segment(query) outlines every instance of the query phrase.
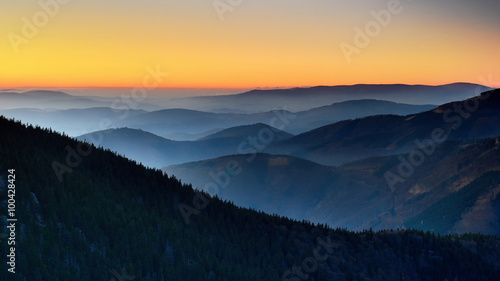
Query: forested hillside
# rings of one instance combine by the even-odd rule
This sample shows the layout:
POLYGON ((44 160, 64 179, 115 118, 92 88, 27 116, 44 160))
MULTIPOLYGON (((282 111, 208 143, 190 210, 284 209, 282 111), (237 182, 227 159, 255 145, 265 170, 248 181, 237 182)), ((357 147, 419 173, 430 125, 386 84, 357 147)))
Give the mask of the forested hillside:
POLYGON ((480 235, 440 236, 418 231, 366 231, 359 233, 296 221, 244 209, 200 193, 157 170, 148 169, 115 154, 39 128, 28 127, 1 117, 0 122, 0 150, 1 222, 6 225, 8 179, 9 169, 15 169, 16 213, 16 274, 8 272, 6 239, 1 235, 1 253, 0 280, 191 280, 379 280, 496 280, 500 273, 500 238, 480 235))

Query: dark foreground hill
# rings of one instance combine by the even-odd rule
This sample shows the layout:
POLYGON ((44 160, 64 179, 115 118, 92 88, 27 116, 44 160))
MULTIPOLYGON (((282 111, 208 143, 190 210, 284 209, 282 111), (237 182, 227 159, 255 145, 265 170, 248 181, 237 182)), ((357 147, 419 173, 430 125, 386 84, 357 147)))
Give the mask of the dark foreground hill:
MULTIPOLYGON (((0 142, 1 208, 7 211, 7 204, 8 174, 15 174, 15 215, 17 219, 15 231, 15 274, 8 272, 6 238, 2 235, 0 275, 1 280, 148 280, 312 280, 494 280, 500 275, 500 238, 479 235, 453 236, 441 237, 417 231, 394 231, 354 233, 339 229, 335 230, 243 209, 226 202, 198 193, 156 170, 147 169, 129 160, 45 130, 26 127, 0 117, 0 142)), ((2 224, 8 219, 2 216, 2 224)))

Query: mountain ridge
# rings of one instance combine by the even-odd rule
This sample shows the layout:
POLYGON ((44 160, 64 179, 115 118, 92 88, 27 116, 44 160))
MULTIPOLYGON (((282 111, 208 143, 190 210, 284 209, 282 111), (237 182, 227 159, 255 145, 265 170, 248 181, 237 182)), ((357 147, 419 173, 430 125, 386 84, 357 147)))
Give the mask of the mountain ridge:
MULTIPOLYGON (((489 172, 500 171, 500 142, 498 137, 489 139, 461 141, 447 141, 436 146, 430 155, 425 154, 425 161, 417 166, 411 166, 409 158, 411 154, 373 157, 351 162, 338 167, 331 167, 291 156, 265 154, 228 156, 166 167, 163 171, 172 174, 202 190, 212 192, 213 183, 219 186, 217 195, 239 205, 256 208, 271 213, 277 212, 299 220, 305 219, 318 223, 325 223, 332 226, 357 230, 372 228, 376 230, 410 227, 428 231, 433 230, 425 224, 408 223, 413 219, 424 214, 428 208, 437 208, 440 201, 459 192, 489 172), (223 171, 228 163, 239 168, 241 173, 231 176, 223 171), (401 166, 412 172, 408 175, 399 173, 401 166), (391 182, 392 177, 400 177, 396 183, 391 182), (279 194, 277 198, 269 194, 279 194)), ((466 233, 478 231, 484 233, 500 235, 500 215, 495 215, 494 209, 500 206, 500 186, 484 186, 488 192, 492 192, 492 201, 474 197, 467 208, 458 209, 454 215, 473 215, 468 208, 472 205, 476 206, 475 217, 480 216, 486 219, 465 218, 445 222, 449 226, 434 229, 442 234, 453 233, 466 233)), ((495 178, 500 184, 500 174, 495 174, 495 178)), ((430 217, 425 218, 439 221, 439 217, 430 217)), ((446 212, 449 208, 440 208, 439 211, 446 212)))
POLYGON ((381 156, 409 152, 417 147, 414 141, 431 138, 434 130, 441 129, 448 140, 492 137, 500 135, 500 128, 494 125, 500 122, 500 90, 492 90, 475 97, 466 100, 444 104, 435 109, 420 113, 405 116, 387 115, 372 116, 351 120, 346 120, 312 130, 298 135, 289 139, 274 143, 267 147, 264 153, 292 155, 304 158, 326 165, 339 165, 345 162, 379 155, 381 156), (329 158, 333 154, 336 158, 329 158), (474 104, 471 108, 470 103, 474 104))
POLYGON ((259 146, 259 142, 267 143, 289 137, 292 135, 265 124, 258 125, 254 125, 233 127, 225 131, 219 132, 211 135, 212 137, 204 138, 194 141, 178 141, 167 139, 144 130, 125 127, 94 132, 77 137, 78 140, 85 141, 110 149, 142 163, 147 166, 161 168, 169 165, 212 158, 239 153, 240 150, 252 148, 252 138, 259 146), (228 132, 233 135, 227 135, 228 132))
POLYGON ((401 103, 416 104, 443 104, 447 102, 469 98, 487 90, 492 89, 478 84, 466 83, 453 83, 439 86, 395 84, 364 84, 341 86, 319 86, 303 88, 279 89, 257 89, 234 95, 216 96, 208 96, 176 99, 172 100, 173 104, 186 108, 200 108, 198 104, 202 104, 206 108, 226 107, 230 108, 235 106, 241 108, 250 107, 258 109, 260 111, 265 111, 286 106, 289 111, 302 111, 329 104, 350 100, 368 99, 376 97, 379 99, 401 103))
POLYGON ((244 125, 228 128, 201 138, 197 140, 199 141, 213 139, 221 138, 236 137, 247 137, 251 135, 257 135, 263 132, 271 131, 273 135, 273 139, 276 140, 285 139, 290 137, 294 135, 278 129, 266 124, 262 123, 256 123, 254 124, 244 125))

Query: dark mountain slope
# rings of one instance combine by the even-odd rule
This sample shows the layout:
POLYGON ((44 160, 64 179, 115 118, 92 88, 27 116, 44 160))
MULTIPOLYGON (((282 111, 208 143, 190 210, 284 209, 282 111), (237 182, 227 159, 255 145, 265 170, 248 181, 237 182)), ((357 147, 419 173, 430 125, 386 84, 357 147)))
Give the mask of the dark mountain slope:
MULTIPOLYGON (((488 195, 492 209, 497 209, 499 205, 498 199, 495 194, 500 186, 500 171, 494 171, 485 173, 466 186, 442 199, 416 216, 408 220, 403 224, 407 227, 417 229, 429 229, 436 232, 446 232, 452 229, 459 221, 463 220, 462 215, 470 210, 475 204, 479 203, 478 200, 482 195, 488 195)), ((491 222, 491 227, 500 230, 500 217, 491 222)), ((497 213, 487 214, 483 213, 478 219, 482 220, 487 217, 500 215, 497 213)), ((470 231, 470 225, 477 225, 478 221, 463 221, 464 226, 469 226, 470 231)))
MULTIPOLYGON (((426 148, 427 153, 416 151, 416 154, 423 153, 422 163, 410 164, 415 158, 410 158, 411 154, 383 157, 375 157, 352 162, 336 168, 323 166, 289 156, 261 154, 257 155, 238 155, 167 167, 165 171, 175 174, 185 182, 190 182, 195 186, 208 191, 213 183, 218 184, 220 190, 217 194, 222 198, 233 201, 238 205, 249 206, 268 212, 274 212, 297 219, 305 219, 334 226, 357 230, 410 227, 439 232, 443 234, 477 232, 500 235, 500 216, 496 211, 500 197, 500 185, 492 185, 480 179, 491 171, 500 171, 500 153, 498 138, 478 141, 448 141, 434 148, 430 147, 426 148), (229 163, 236 163, 242 171, 237 175, 228 177, 225 168, 229 163), (464 198, 461 193, 474 195, 464 199, 466 204, 457 204, 453 210, 446 202, 456 202, 452 198, 464 198), (478 193, 466 192, 474 181, 479 181, 478 193), (452 213, 443 217, 433 217, 437 212, 452 213), (429 208, 436 210, 427 215, 423 212, 429 208), (422 224, 415 224, 415 220, 425 220, 422 224), (433 222, 437 222, 441 227, 437 228, 433 222), (439 200, 449 200, 443 203, 439 200)), ((495 173, 491 180, 500 180, 500 176, 495 173)))
MULTIPOLYGON (((484 181, 483 177, 490 172, 500 171, 500 154, 498 137, 479 141, 449 141, 440 145, 431 153, 426 154, 420 149, 409 154, 397 156, 371 158, 353 162, 341 167, 344 172, 349 172, 355 175, 360 182, 385 189, 385 193, 391 194, 393 201, 368 224, 375 228, 402 227, 415 227, 420 229, 436 231, 443 233, 457 233, 478 232, 492 234, 500 234, 500 217, 495 212, 495 201, 499 196, 500 186, 492 183, 500 180, 499 174, 493 174, 484 181), (433 221, 441 219, 442 224, 440 228, 436 228, 425 220, 420 219, 421 224, 417 225, 407 221, 420 215, 429 208, 435 208, 444 214, 442 218, 433 217, 433 221), (468 203, 464 205, 454 201, 455 207, 453 211, 453 216, 445 214, 452 208, 440 202, 446 198, 464 198, 462 194, 471 194, 465 190, 474 189, 474 181, 478 188, 486 193, 473 193, 476 195, 467 198, 468 203), (423 159, 417 162, 409 159, 418 159, 413 155, 424 154, 423 159), (472 206, 478 207, 476 211, 470 210, 472 206)), ((325 202, 331 202, 329 198, 336 201, 335 196, 325 197, 325 202)), ((429 146, 427 152, 433 150, 429 146)), ((327 208, 323 214, 328 214, 327 208)))
POLYGON ((220 197, 233 202, 240 206, 249 207, 269 213, 275 213, 300 220, 309 218, 307 212, 311 205, 316 205, 326 193, 337 176, 333 168, 322 166, 312 162, 298 158, 286 156, 274 156, 261 154, 253 155, 236 155, 167 167, 165 171, 170 174, 174 174, 184 181, 189 182, 205 191, 215 193, 220 197), (232 163, 237 167, 237 174, 231 175, 225 168, 232 163))
MULTIPOLYGON (((0 169, 1 205, 5 207, 8 169, 15 169, 16 201, 16 274, 7 273, 7 262, 1 262, 2 277, 8 276, 9 280, 70 280, 77 276, 79 280, 224 280, 293 280, 299 274, 316 280, 397 280, 401 278, 416 280, 495 280, 500 273, 499 259, 500 243, 499 238, 476 235, 438 237, 429 233, 414 231, 390 231, 375 233, 369 231, 357 234, 343 230, 334 230, 242 209, 215 198, 204 198, 187 186, 183 186, 174 178, 168 178, 159 171, 147 169, 110 152, 86 146, 71 139, 43 130, 26 127, 0 117, 0 169), (189 217, 190 224, 186 225, 178 207, 193 206, 193 198, 200 210, 189 217), (60 182, 52 167, 58 164, 69 165, 60 182)), ((0 249, 5 259, 8 244, 0 243, 0 249)), ((7 219, 2 215, 2 224, 7 219)))

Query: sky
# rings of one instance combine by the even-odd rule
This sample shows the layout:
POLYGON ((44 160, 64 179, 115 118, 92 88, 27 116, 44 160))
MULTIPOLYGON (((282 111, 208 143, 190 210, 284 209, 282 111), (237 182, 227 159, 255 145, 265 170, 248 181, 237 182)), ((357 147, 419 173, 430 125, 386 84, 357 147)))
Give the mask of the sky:
POLYGON ((500 88, 500 57, 497 52, 500 48, 500 1, 496 0, 392 0, 388 1, 370 0, 345 1, 335 0, 111 0, 41 0, 37 1, 1 0, 0 7, 0 88, 31 87, 130 87, 143 86, 177 88, 222 88, 303 87, 320 85, 381 84, 395 83, 436 85, 458 82, 481 83, 500 88))

